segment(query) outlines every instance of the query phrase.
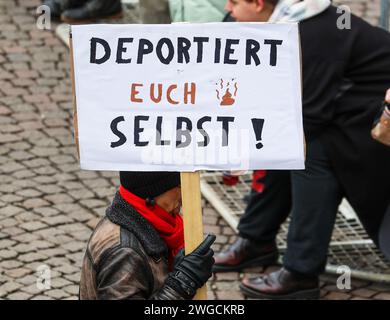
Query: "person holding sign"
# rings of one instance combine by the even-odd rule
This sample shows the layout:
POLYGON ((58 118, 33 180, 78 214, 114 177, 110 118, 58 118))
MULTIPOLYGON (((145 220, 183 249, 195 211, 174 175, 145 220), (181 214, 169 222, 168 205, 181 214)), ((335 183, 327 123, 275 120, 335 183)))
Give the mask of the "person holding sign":
MULTIPOLYGON (((202 24, 142 25, 72 25, 70 42, 74 97, 75 135, 82 169, 150 172, 182 172, 183 204, 189 207, 188 212, 200 213, 198 170, 253 169, 259 168, 296 170, 304 168, 304 156, 299 54, 299 33, 297 24, 262 25, 249 23, 237 29, 237 25, 217 23, 206 27, 202 24), (262 106, 252 95, 258 92, 258 79, 264 83, 260 96, 267 101, 262 106), (187 199, 188 192, 193 194, 193 199, 187 199)), ((123 174, 122 186, 106 216, 90 240, 84 263, 81 285, 81 299, 111 298, 191 298, 196 289, 207 281, 211 270, 212 260, 209 240, 187 257, 172 259, 180 248, 179 234, 180 220, 177 215, 178 203, 178 181, 171 185, 171 174, 164 177, 143 173, 137 178, 133 172, 127 180, 123 174), (154 227, 170 250, 168 263, 163 261, 158 240, 138 215, 154 227), (136 240, 127 245, 124 238, 118 235, 128 229, 140 241, 144 235, 152 240, 137 246, 136 240), (147 189, 149 185, 163 184, 169 181, 169 188, 139 192, 138 188, 147 189), (149 266, 159 263, 157 267, 160 276, 149 271, 149 266), (148 285, 152 276, 158 283, 152 287, 148 285), (167 212, 175 215, 170 218, 167 212)), ((198 241, 190 241, 186 232, 186 249, 191 250, 198 241)), ((191 217, 198 226, 202 221, 200 215, 185 213, 191 217)), ((201 228, 194 228, 193 233, 202 234, 201 228)))
POLYGON ((150 299, 163 300, 192 299, 198 288, 202 287, 210 277, 213 263, 213 251, 210 247, 215 239, 215 235, 210 235, 191 253, 185 256, 183 251, 184 243, 183 222, 180 214, 181 202, 180 173, 175 172, 120 172, 121 185, 111 205, 107 208, 106 215, 96 227, 88 243, 87 249, 83 262, 80 285, 80 299, 86 300, 107 299, 150 299))
POLYGON ((351 27, 340 24, 340 12, 327 0, 229 0, 226 7, 237 21, 300 22, 303 72, 303 121, 307 145, 306 169, 302 171, 282 172, 268 171, 257 178, 263 184, 260 192, 251 198, 249 205, 238 226, 240 237, 228 250, 216 255, 215 272, 237 271, 249 266, 257 266, 276 262, 278 254, 275 241, 278 230, 291 211, 291 220, 282 268, 262 278, 245 278, 240 287, 244 294, 251 297, 272 299, 319 298, 319 276, 325 269, 328 248, 338 208, 342 198, 346 197, 356 212, 370 237, 379 245, 378 235, 389 203, 390 173, 390 149, 371 139, 370 131, 374 119, 378 113, 384 90, 390 86, 390 36, 388 32, 372 26, 355 16, 351 15, 351 27))

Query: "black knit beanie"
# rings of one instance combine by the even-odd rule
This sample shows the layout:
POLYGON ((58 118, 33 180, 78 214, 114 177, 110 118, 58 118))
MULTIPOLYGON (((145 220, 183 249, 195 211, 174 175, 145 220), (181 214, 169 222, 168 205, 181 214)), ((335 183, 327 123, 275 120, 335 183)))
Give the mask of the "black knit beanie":
POLYGON ((144 199, 149 198, 154 198, 160 195, 169 190, 179 186, 180 184, 180 172, 136 172, 120 171, 120 182, 123 187, 127 190, 139 197, 144 199))

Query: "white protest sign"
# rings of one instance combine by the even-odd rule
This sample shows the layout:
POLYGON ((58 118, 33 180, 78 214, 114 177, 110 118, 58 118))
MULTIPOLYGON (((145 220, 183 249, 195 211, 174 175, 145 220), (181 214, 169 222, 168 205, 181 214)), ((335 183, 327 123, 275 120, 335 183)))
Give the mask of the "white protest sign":
POLYGON ((297 24, 226 23, 204 24, 146 25, 78 25, 71 27, 73 46, 75 88, 78 122, 78 136, 81 168, 94 170, 153 171, 241 170, 256 169, 303 169, 304 165, 299 34, 297 24))

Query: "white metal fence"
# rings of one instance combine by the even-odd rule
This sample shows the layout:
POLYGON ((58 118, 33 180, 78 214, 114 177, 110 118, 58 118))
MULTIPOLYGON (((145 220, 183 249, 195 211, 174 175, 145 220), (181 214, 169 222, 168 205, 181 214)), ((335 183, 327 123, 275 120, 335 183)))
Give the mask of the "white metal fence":
MULTIPOLYGON (((351 268, 353 276, 371 281, 386 282, 390 282, 390 264, 380 252, 369 238, 349 203, 344 199, 339 208, 331 243, 329 249, 327 271, 331 273, 335 273, 338 266, 345 265, 351 268)), ((246 204, 243 200, 244 196, 250 193, 252 177, 249 173, 240 177, 240 181, 235 187, 223 185, 221 173, 209 173, 207 172, 202 174, 201 184, 202 194, 233 229, 237 232, 237 225, 240 217, 244 212, 246 204)), ((277 241, 282 253, 286 248, 286 241, 289 219, 281 226, 277 241)))

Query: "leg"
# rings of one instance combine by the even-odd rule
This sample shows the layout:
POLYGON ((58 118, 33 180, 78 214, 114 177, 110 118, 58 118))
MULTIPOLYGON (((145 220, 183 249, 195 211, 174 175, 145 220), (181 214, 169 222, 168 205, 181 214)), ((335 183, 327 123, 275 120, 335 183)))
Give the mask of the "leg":
POLYGON ((319 283, 318 276, 323 270, 326 264, 327 252, 338 208, 343 194, 337 178, 336 178, 320 141, 314 140, 308 144, 306 166, 306 170, 292 172, 291 178, 292 184, 292 195, 293 207, 287 242, 287 249, 284 259, 284 268, 271 273, 263 278, 244 278, 240 287, 244 294, 251 297, 273 299, 319 299, 319 283))
POLYGON ((342 191, 338 181, 330 165, 322 145, 318 139, 308 144, 308 153, 306 163, 306 170, 302 171, 294 171, 292 174, 292 189, 293 207, 287 242, 287 249, 284 259, 284 265, 289 270, 309 275, 318 275, 323 272, 326 264, 328 247, 330 242, 333 229, 338 208, 342 198, 342 191))
POLYGON ((253 194, 244 215, 241 219, 238 227, 240 235, 235 243, 230 246, 225 252, 220 253, 215 256, 214 272, 219 272, 238 271, 248 267, 254 267, 268 265, 275 263, 278 257, 278 252, 275 241, 277 233, 281 224, 289 214, 291 206, 291 196, 290 173, 281 171, 267 171, 265 176, 259 180, 264 186, 262 192, 253 194))
POLYGON ((379 235, 379 246, 381 250, 388 260, 390 261, 390 205, 389 205, 386 212, 380 228, 379 235))
POLYGON ((269 243, 275 241, 280 226, 285 220, 289 214, 291 209, 291 191, 290 172, 286 171, 266 171, 266 175, 260 181, 264 184, 264 190, 260 193, 253 194, 250 199, 244 214, 240 219, 238 227, 240 236, 256 243, 269 243))

